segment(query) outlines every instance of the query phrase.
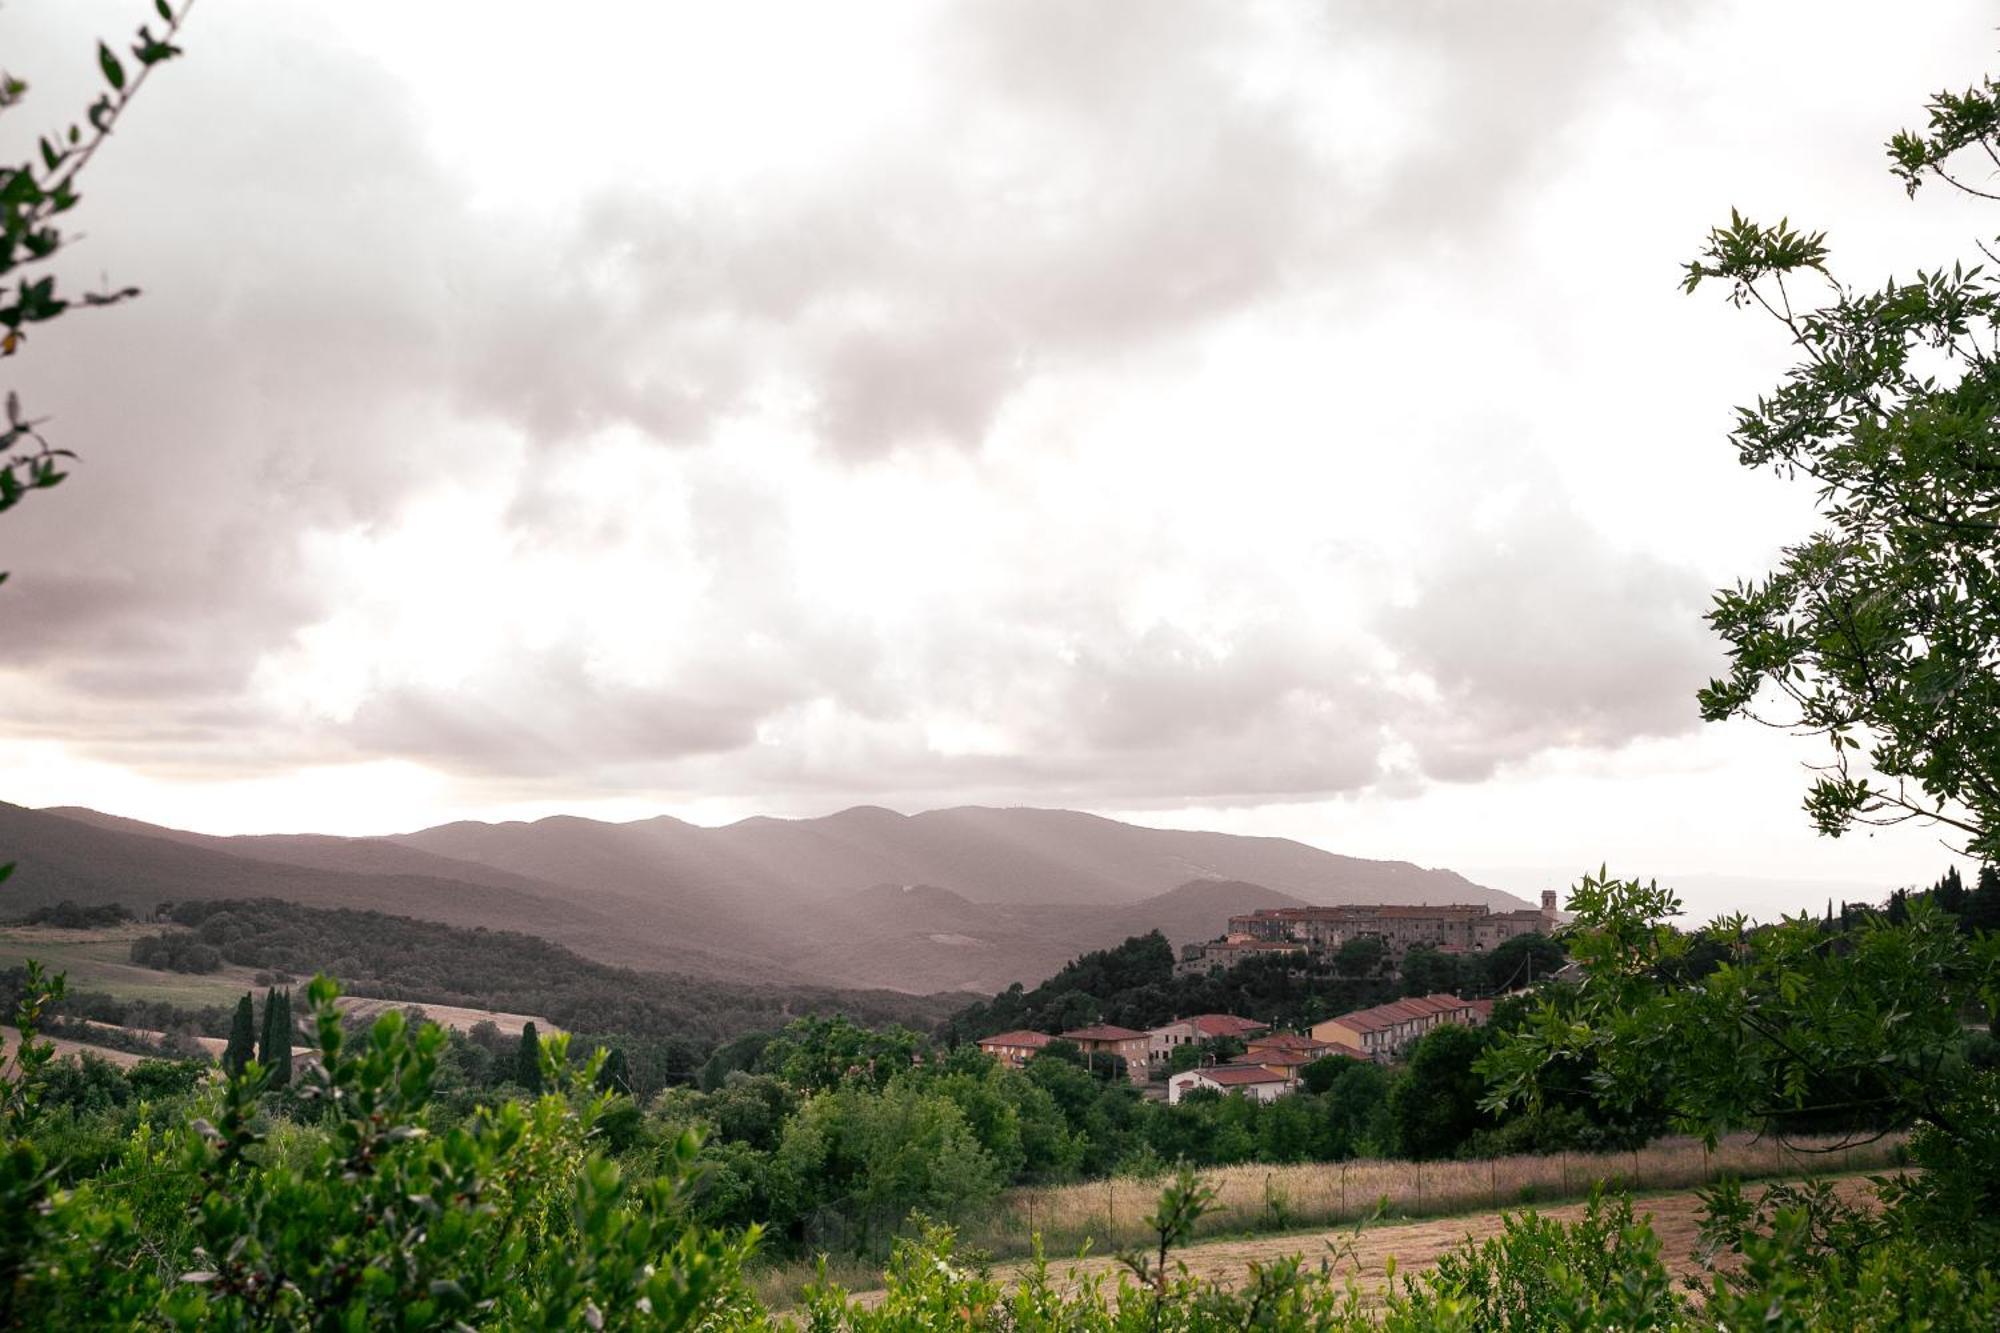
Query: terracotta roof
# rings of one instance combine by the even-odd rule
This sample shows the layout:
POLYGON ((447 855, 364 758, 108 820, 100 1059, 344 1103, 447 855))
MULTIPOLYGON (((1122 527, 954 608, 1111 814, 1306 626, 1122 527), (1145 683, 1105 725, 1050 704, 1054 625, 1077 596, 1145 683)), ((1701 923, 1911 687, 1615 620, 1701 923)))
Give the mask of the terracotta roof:
POLYGON ((1080 1028, 1060 1034, 1063 1039, 1073 1041, 1095 1041, 1118 1042, 1144 1038, 1146 1034, 1115 1025, 1099 1024, 1080 1028))
POLYGON ((1289 1076, 1259 1065, 1224 1065, 1193 1071, 1203 1079, 1225 1087, 1259 1084, 1290 1082, 1289 1076))
MULTIPOLYGON (((1292 921, 1362 921, 1385 918, 1443 918, 1466 919, 1496 915, 1483 905, 1455 903, 1450 904, 1361 904, 1257 909, 1251 913, 1237 914, 1230 918, 1232 922, 1240 920, 1292 921)), ((1540 916, 1538 911, 1526 910, 1527 915, 1540 916)))
POLYGON ((982 1047, 992 1045, 1037 1048, 1044 1046, 1053 1039, 1048 1035, 1040 1032, 1024 1030, 1016 1030, 979 1039, 978 1045, 982 1047))
POLYGON ((1378 1031, 1394 1027, 1413 1019, 1431 1017, 1441 1013, 1468 1008, 1478 1009, 1478 1002, 1463 1001, 1449 995, 1434 995, 1415 1000, 1402 1000, 1338 1016, 1334 1021, 1359 1032, 1378 1031))
POLYGON ((1293 1050, 1309 1051, 1328 1044, 1310 1036, 1281 1032, 1253 1039, 1248 1044, 1252 1050, 1288 1049, 1293 1050))
POLYGON ((1334 1052, 1330 1045, 1326 1050, 1315 1049, 1311 1050, 1284 1048, 1258 1050, 1249 1054, 1248 1058, 1258 1063, 1274 1068, 1296 1069, 1313 1063, 1334 1052))
POLYGON ((1362 1010, 1338 1016, 1334 1021, 1356 1031, 1363 1032, 1379 1031, 1393 1028, 1410 1020, 1410 1015, 1395 1011, 1385 1005, 1362 1010))
POLYGON ((1228 1036, 1239 1037, 1254 1032, 1264 1031, 1269 1025, 1227 1014, 1201 1014, 1185 1020, 1206 1037, 1228 1036))

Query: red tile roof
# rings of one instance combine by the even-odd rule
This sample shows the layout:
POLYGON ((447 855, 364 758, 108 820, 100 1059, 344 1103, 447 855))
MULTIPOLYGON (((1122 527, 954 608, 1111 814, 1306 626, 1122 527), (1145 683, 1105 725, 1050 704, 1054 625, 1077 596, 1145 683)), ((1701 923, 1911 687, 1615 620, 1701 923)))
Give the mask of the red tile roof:
POLYGON ((1358 1032, 1369 1032, 1386 1030, 1414 1020, 1429 1018, 1448 1012, 1478 1008, 1478 1002, 1465 1001, 1449 995, 1435 995, 1413 1000, 1401 1000, 1338 1016, 1334 1021, 1358 1032))
POLYGON ((1146 1034, 1115 1025, 1099 1024, 1084 1027, 1062 1033, 1062 1039, 1078 1042, 1083 1041, 1120 1042, 1146 1038, 1146 1034))
POLYGON ((1269 1050, 1285 1050, 1310 1051, 1329 1044, 1307 1035, 1281 1032, 1256 1038, 1248 1043, 1250 1049, 1258 1051, 1269 1050))
POLYGON ((1206 1037, 1241 1037, 1253 1032, 1263 1032, 1269 1025, 1227 1014, 1201 1014, 1185 1020, 1206 1037))
POLYGON ((1288 1075, 1257 1065, 1225 1065, 1192 1071, 1204 1079, 1225 1087, 1259 1084, 1290 1082, 1288 1075))
POLYGON ((1037 1031, 1017 1030, 979 1039, 978 1045, 983 1048, 992 1045, 1033 1048, 1038 1049, 1044 1046, 1053 1039, 1048 1035, 1037 1031))
POLYGON ((1264 1048, 1250 1053, 1247 1058, 1273 1068, 1297 1069, 1313 1063, 1331 1053, 1331 1050, 1304 1050, 1284 1048, 1264 1048))

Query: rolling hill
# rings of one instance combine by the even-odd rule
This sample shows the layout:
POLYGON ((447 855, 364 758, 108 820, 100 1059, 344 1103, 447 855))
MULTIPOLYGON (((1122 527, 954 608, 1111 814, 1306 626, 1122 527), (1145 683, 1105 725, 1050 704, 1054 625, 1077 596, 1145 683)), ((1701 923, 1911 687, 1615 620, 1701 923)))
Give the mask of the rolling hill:
POLYGON ((1080 952, 1158 927, 1178 944, 1219 934, 1231 912, 1308 902, 1478 902, 1505 909, 1522 903, 1448 871, 1337 855, 1284 839, 1144 828, 1071 811, 966 807, 907 816, 870 806, 810 820, 751 819, 710 829, 665 817, 616 824, 561 815, 529 823, 456 823, 391 837, 347 838, 308 834, 225 837, 192 833, 76 808, 37 811, 0 804, 0 858, 20 861, 20 871, 0 893, 0 915, 15 916, 43 902, 122 902, 137 910, 191 898, 272 897, 320 906, 369 908, 458 925, 534 933, 611 964, 700 975, 741 976, 747 967, 772 980, 927 991, 945 988, 990 992, 1017 980, 1032 984, 1080 952))

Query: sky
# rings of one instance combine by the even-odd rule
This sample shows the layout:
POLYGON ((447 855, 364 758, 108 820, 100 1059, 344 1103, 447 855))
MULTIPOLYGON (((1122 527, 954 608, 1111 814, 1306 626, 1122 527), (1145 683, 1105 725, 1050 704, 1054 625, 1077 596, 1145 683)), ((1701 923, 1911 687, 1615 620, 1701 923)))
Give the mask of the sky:
MULTIPOLYGON (((86 179, 72 282, 141 285, 142 299, 50 324, 9 368, 26 404, 80 458, 72 479, 0 520, 0 800, 90 806, 200 831, 394 832, 459 818, 817 815, 862 802, 909 811, 970 803, 1078 807, 1142 823, 1288 836, 1344 853, 1448 866, 1521 891, 1597 868, 1685 882, 1697 912, 1932 880, 1949 851, 1922 829, 1819 839, 1799 811, 1808 742, 1698 717, 1693 695, 1724 659, 1701 617, 1714 588, 1764 571, 1813 525, 1809 492, 1738 466, 1726 439, 1735 406, 1774 386, 1791 358, 1768 323, 1677 287, 1681 266, 1730 208, 1828 230, 1840 272, 1862 283, 1971 255, 1986 218, 1935 190, 1910 203, 1884 169, 1881 141, 1993 65, 1992 4, 1559 3, 640 5, 433 4, 202 0, 178 62, 159 70, 86 179)), ((33 90, 0 128, 15 154, 87 99, 95 43, 151 16, 134 0, 21 1, 0 12, 9 65, 33 90)))

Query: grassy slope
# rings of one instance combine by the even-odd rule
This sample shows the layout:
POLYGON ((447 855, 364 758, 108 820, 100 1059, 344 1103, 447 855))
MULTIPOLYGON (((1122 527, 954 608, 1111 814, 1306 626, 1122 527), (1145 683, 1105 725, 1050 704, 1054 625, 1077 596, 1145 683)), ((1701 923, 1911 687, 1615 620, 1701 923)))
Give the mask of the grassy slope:
POLYGON ((32 957, 52 973, 65 973, 72 991, 102 991, 120 999, 166 1002, 185 1008, 234 1004, 244 992, 255 989, 255 969, 227 966, 214 973, 197 975, 162 972, 129 963, 130 942, 141 936, 159 933, 159 926, 134 923, 115 927, 86 930, 68 930, 51 927, 12 925, 0 926, 0 970, 17 967, 32 957))

